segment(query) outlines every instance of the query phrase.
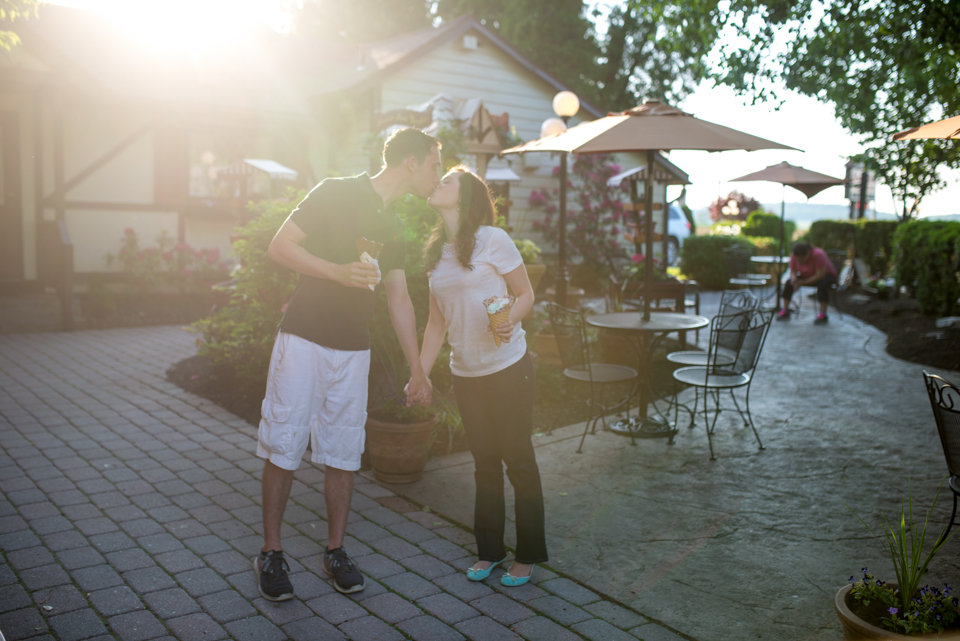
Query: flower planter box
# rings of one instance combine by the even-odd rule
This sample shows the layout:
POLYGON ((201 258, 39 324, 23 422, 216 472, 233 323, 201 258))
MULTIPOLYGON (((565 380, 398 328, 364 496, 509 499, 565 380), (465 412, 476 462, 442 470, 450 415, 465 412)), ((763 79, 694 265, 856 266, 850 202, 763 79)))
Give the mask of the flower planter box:
MULTIPOLYGON (((920 635, 905 635, 875 626, 859 618, 851 609, 849 605, 850 593, 854 586, 848 585, 838 591, 835 600, 835 609, 843 627, 843 641, 863 641, 872 640, 895 641, 906 641, 918 639, 931 639, 960 640, 960 628, 949 628, 943 631, 939 636, 935 633, 920 635)), ((888 582, 888 585, 895 588, 897 584, 888 582)))
POLYGON ((367 444, 370 454, 370 458, 376 479, 384 483, 402 484, 415 482, 421 478, 428 457, 433 429, 437 422, 435 416, 423 422, 403 424, 386 422, 367 417, 366 426, 367 444))

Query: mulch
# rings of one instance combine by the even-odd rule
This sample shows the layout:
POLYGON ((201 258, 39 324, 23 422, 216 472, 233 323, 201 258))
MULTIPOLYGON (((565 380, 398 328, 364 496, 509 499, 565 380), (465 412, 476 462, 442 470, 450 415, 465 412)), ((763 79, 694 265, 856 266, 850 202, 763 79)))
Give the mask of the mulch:
POLYGON ((902 295, 898 298, 879 299, 856 289, 840 292, 840 308, 843 313, 852 315, 886 333, 888 339, 886 350, 894 357, 922 365, 960 372, 960 328, 937 328, 935 316, 928 316, 921 313, 915 299, 902 295))

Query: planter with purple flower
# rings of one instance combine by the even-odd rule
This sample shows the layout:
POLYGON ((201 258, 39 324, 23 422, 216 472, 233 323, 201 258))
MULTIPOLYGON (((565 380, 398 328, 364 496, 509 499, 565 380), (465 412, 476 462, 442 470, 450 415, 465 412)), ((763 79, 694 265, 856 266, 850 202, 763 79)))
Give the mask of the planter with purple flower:
MULTIPOLYGON (((912 519, 912 496, 908 481, 908 498, 906 504, 901 499, 901 511, 892 525, 884 516, 881 523, 882 537, 878 537, 891 558, 897 582, 885 582, 875 577, 863 568, 861 577, 850 576, 850 583, 838 592, 835 599, 835 609, 843 627, 845 641, 873 639, 895 640, 917 638, 960 639, 960 615, 958 598, 954 597, 949 584, 941 588, 920 585, 923 576, 935 555, 949 539, 949 527, 945 526, 929 551, 924 556, 924 542, 936 498, 922 523, 912 519)), ((874 530, 857 516, 873 535, 874 530)))

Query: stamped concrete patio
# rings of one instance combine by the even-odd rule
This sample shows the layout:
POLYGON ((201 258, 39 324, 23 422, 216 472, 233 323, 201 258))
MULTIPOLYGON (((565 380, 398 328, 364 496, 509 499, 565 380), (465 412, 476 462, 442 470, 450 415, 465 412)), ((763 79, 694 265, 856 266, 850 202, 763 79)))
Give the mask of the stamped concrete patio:
MULTIPOLYGON (((810 306, 805 300, 806 314, 788 323, 773 323, 750 401, 765 449, 758 452, 752 433, 731 413, 721 415, 713 442, 719 459, 710 462, 707 439, 702 423, 692 430, 682 428, 673 446, 654 440, 631 442, 607 431, 588 436, 582 454, 575 454, 582 426, 571 426, 535 439, 545 487, 550 564, 573 578, 695 638, 705 640, 775 639, 836 641, 842 633, 833 608, 834 593, 865 565, 880 577, 893 579, 891 563, 844 503, 873 524, 881 511, 891 516, 910 477, 918 505, 928 506, 946 470, 921 375, 922 367, 894 359, 884 352, 885 335, 855 318, 832 314, 829 326, 813 327, 810 306)), ((467 453, 431 462, 429 473, 417 484, 390 488, 466 524, 472 523, 472 463, 467 453)), ((929 581, 960 581, 957 559, 960 541, 951 541, 932 566, 929 581)), ((936 511, 938 527, 950 516, 951 495, 947 489, 936 511)), ((705 300, 705 314, 715 313, 718 296, 705 300)), ((957 382, 960 373, 938 372, 957 382)))

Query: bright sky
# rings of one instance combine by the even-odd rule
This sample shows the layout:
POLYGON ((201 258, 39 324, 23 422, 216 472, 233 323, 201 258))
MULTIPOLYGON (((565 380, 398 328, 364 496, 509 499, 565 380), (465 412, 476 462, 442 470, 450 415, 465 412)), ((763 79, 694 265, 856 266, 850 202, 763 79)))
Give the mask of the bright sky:
MULTIPOLYGON (((800 95, 791 95, 779 111, 771 104, 749 106, 729 88, 708 86, 705 82, 678 107, 698 117, 797 148, 803 152, 768 151, 711 153, 680 151, 670 154, 672 161, 689 173, 692 183, 688 190, 687 203, 695 209, 705 206, 721 195, 737 189, 765 203, 780 202, 782 186, 770 183, 728 183, 729 179, 784 161, 843 179, 846 157, 862 150, 857 140, 838 126, 831 106, 800 95)), ((106 11, 142 34, 145 40, 159 42, 177 42, 189 48, 215 43, 248 24, 259 21, 281 30, 286 23, 282 0, 51 0, 57 4, 106 11)), ((948 187, 925 198, 921 205, 922 215, 960 213, 960 172, 947 173, 948 187)), ((845 204, 842 187, 834 187, 818 194, 809 202, 824 204, 845 204)), ((890 190, 882 184, 877 187, 877 210, 891 213, 895 211, 890 190)), ((786 194, 787 202, 804 202, 806 197, 788 187, 786 194)), ((599 5, 609 4, 609 0, 594 0, 599 5)))

